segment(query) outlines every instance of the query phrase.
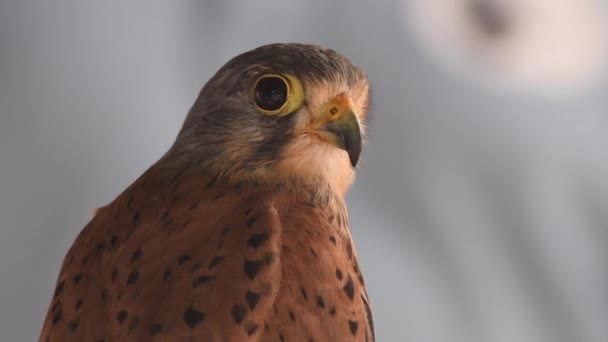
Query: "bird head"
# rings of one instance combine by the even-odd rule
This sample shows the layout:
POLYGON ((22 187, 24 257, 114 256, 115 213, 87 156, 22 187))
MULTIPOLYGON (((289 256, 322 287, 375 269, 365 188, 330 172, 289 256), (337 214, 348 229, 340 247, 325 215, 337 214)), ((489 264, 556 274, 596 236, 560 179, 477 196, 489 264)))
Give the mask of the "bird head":
POLYGON ((353 170, 360 157, 369 98, 369 86, 363 71, 337 52, 317 46, 302 44, 272 44, 263 46, 237 56, 225 64, 204 86, 189 113, 172 149, 172 153, 199 165, 211 174, 238 182, 247 181, 296 187, 300 185, 325 186, 343 194, 352 182, 354 174, 353 170))

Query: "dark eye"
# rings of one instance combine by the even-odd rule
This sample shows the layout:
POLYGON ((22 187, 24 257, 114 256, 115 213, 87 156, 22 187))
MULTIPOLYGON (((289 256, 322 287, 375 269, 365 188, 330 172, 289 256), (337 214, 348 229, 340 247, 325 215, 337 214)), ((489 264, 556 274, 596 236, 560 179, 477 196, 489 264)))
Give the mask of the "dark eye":
POLYGON ((258 80, 254 89, 254 100, 256 105, 263 110, 270 111, 274 111, 279 109, 286 103, 288 94, 288 86, 286 82, 283 78, 276 76, 267 76, 258 80))

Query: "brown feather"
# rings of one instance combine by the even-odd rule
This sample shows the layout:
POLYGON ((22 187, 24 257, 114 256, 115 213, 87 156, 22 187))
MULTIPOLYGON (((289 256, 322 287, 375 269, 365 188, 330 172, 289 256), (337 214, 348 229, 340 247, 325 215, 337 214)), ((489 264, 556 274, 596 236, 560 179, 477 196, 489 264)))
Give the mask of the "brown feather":
POLYGON ((349 228, 343 196, 355 176, 346 152, 303 133, 323 103, 341 93, 351 97, 362 122, 366 116, 369 89, 362 71, 334 51, 304 44, 272 44, 238 56, 226 64, 204 87, 171 150, 110 204, 95 211, 93 218, 76 239, 63 262, 39 341, 312 341, 374 341, 371 313, 349 228), (300 79, 307 91, 305 106, 279 119, 257 112, 248 96, 250 86, 261 72, 290 72, 300 79))
POLYGON ((365 294, 347 225, 346 213, 341 200, 333 199, 328 207, 319 208, 296 193, 245 185, 238 189, 189 170, 173 180, 153 167, 111 204, 101 209, 78 237, 65 259, 58 281, 59 286, 50 308, 40 337, 41 341, 90 341, 139 340, 238 341, 242 340, 277 341, 281 335, 286 340, 347 341, 372 340, 364 303, 365 294))

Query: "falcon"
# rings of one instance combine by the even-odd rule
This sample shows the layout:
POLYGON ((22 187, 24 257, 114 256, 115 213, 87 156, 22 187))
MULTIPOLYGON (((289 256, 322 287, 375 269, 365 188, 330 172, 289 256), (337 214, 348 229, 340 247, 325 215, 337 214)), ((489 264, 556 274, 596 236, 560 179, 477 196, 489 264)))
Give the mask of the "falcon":
POLYGON ((65 257, 40 335, 42 341, 374 341, 374 333, 369 302, 350 231, 344 196, 354 177, 354 169, 360 156, 369 100, 369 86, 363 71, 340 54, 330 49, 307 44, 270 44, 244 53, 227 62, 205 85, 190 110, 173 146, 138 179, 108 205, 99 209, 78 236, 65 257))

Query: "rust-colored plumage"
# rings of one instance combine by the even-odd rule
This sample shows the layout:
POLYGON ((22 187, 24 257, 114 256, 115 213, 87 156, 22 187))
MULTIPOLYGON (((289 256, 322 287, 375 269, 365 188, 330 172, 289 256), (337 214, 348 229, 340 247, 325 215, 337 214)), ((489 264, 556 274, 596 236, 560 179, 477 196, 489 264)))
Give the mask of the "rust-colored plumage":
MULTIPOLYGON (((367 83, 360 70, 335 52, 314 46, 295 44, 274 44, 237 57, 218 72, 203 89, 172 149, 110 204, 98 210, 92 220, 82 231, 66 256, 40 337, 44 341, 373 341, 373 328, 369 304, 349 230, 343 195, 352 179, 350 142, 336 142, 310 131, 324 105, 340 94, 340 103, 358 113, 358 120, 364 120, 367 101, 367 83), (255 98, 238 96, 239 88, 234 88, 235 95, 223 95, 212 87, 230 85, 227 79, 240 70, 241 81, 247 83, 270 70, 276 73, 287 73, 301 79, 306 101, 292 113, 266 122, 267 114, 255 110, 255 98), (249 123, 249 129, 234 123, 239 118, 249 123), (214 134, 204 128, 219 124, 214 134), (260 59, 275 55, 262 66, 260 59), (247 146, 241 150, 232 146, 247 146)), ((346 127, 340 111, 335 118, 325 120, 323 127, 346 127)))

